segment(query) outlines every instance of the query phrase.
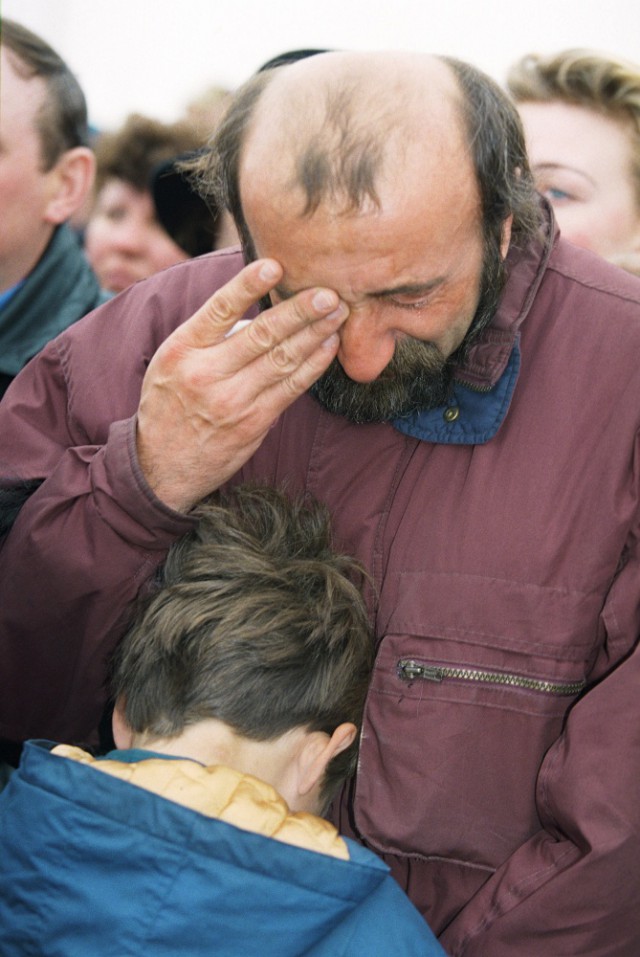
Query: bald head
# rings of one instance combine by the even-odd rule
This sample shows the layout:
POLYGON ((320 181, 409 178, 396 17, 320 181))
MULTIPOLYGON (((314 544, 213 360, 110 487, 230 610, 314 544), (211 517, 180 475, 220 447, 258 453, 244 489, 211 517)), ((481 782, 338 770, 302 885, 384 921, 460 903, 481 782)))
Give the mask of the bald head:
POLYGON ((506 94, 490 79, 470 65, 455 60, 414 53, 362 53, 340 52, 317 55, 256 75, 237 91, 214 139, 211 152, 192 166, 199 192, 232 212, 248 258, 253 256, 252 240, 247 226, 244 204, 269 195, 275 206, 286 203, 287 213, 308 218, 323 204, 337 214, 373 213, 381 207, 381 195, 389 184, 407 184, 404 173, 425 193, 436 172, 446 170, 445 184, 465 177, 476 191, 486 240, 497 250, 502 243, 505 221, 513 219, 512 241, 523 244, 539 227, 540 215, 517 112, 506 94))
POLYGON ((240 165, 240 176, 243 199, 255 189, 268 189, 271 196, 286 196, 289 203, 297 192, 302 215, 310 215, 324 202, 339 212, 356 212, 380 206, 380 190, 400 177, 409 165, 418 165, 421 175, 428 181, 430 168, 441 169, 444 162, 460 167, 467 178, 474 177, 464 130, 462 100, 454 73, 445 62, 432 56, 402 53, 337 53, 315 56, 275 72, 259 98, 245 134, 240 165))

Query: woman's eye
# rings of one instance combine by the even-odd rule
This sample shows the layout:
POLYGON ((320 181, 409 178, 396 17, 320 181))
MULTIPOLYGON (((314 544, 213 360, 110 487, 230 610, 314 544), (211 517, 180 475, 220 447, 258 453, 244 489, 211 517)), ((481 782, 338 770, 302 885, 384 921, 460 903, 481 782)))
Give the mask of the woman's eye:
POLYGON ((549 187, 544 191, 544 195, 552 202, 560 202, 573 199, 573 197, 567 192, 561 189, 553 187, 549 187))
POLYGON ((123 206, 114 206, 103 209, 102 214, 105 218, 112 222, 119 222, 125 219, 127 215, 127 209, 123 206))

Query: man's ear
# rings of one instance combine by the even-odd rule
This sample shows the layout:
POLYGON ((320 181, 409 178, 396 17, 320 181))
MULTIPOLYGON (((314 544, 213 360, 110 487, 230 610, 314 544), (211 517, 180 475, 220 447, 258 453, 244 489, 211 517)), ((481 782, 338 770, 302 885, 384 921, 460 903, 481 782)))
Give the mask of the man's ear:
POLYGON ((64 152, 47 175, 50 176, 49 199, 44 212, 44 220, 55 226, 68 220, 83 205, 93 186, 96 166, 95 157, 92 151, 85 147, 75 147, 64 152))
POLYGON ((322 783, 328 765, 334 757, 349 747, 355 739, 357 734, 357 727, 352 723, 343 723, 336 728, 331 736, 321 731, 308 733, 298 756, 298 793, 303 796, 309 794, 314 788, 322 783))
POLYGON ((511 213, 503 222, 502 226, 500 252, 503 260, 506 258, 509 248, 511 237, 513 221, 513 216, 511 213))
POLYGON ((115 702, 112 718, 112 731, 115 744, 118 749, 127 749, 132 746, 133 738, 133 733, 125 718, 124 709, 124 700, 120 698, 115 702))

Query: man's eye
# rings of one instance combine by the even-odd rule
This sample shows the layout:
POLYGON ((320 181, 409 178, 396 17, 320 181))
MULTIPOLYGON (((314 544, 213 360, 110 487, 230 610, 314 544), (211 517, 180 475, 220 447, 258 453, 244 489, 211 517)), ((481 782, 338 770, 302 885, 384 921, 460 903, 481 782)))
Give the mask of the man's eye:
POLYGON ((389 300, 390 304, 398 308, 414 310, 419 310, 426 307, 428 303, 428 297, 424 297, 420 299, 409 299, 390 297, 389 300))

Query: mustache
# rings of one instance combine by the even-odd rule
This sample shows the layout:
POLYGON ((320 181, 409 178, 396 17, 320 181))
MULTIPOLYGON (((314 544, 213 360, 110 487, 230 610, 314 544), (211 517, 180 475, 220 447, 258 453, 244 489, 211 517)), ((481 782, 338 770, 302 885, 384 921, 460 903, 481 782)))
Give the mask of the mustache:
POLYGON ((448 394, 453 365, 433 343, 409 337, 397 341, 392 359, 376 379, 367 383, 358 383, 349 378, 336 358, 311 389, 311 393, 330 411, 344 416, 356 423, 388 421, 400 415, 406 415, 425 407, 426 403, 433 407, 444 402, 448 394))

